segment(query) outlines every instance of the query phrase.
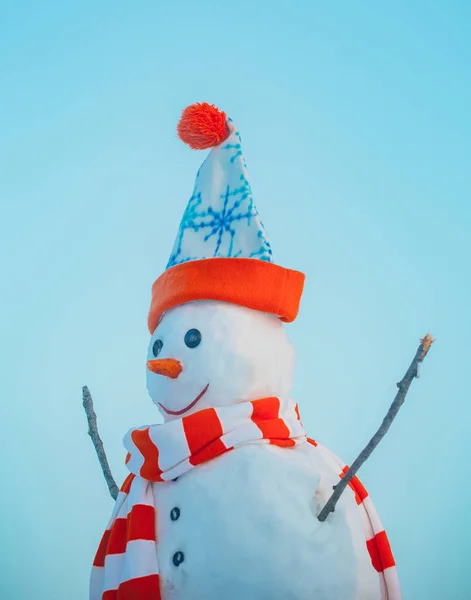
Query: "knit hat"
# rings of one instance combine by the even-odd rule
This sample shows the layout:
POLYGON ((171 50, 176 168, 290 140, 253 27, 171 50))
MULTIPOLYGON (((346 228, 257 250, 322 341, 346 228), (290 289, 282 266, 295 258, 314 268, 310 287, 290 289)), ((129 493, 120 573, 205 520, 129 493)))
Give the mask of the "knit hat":
POLYGON ((164 312, 179 305, 200 300, 219 300, 274 314, 287 323, 293 321, 297 315, 304 282, 304 275, 297 271, 289 270, 275 264, 265 230, 253 200, 245 160, 241 148, 241 138, 232 120, 216 107, 205 103, 197 103, 184 109, 177 129, 180 139, 194 149, 212 149, 198 171, 193 193, 185 210, 166 270, 152 286, 152 300, 148 320, 149 329, 152 334, 164 312))

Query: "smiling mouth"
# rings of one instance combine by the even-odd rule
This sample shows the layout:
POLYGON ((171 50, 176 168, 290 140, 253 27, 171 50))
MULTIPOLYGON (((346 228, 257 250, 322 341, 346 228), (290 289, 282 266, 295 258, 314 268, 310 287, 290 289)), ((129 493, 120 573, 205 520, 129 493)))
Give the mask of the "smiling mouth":
POLYGON ((158 402, 159 405, 167 414, 174 415, 178 416, 183 414, 195 406, 198 402, 204 395, 207 391, 209 387, 209 382, 204 389, 200 393, 189 405, 182 409, 178 411, 173 411, 166 408, 163 404, 159 403, 158 402))

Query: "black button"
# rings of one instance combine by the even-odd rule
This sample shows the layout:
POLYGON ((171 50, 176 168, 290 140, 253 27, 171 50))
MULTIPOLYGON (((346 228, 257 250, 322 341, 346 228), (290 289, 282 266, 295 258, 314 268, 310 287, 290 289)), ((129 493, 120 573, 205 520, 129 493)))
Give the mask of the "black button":
POLYGON ((184 560, 184 556, 183 552, 179 551, 173 555, 173 563, 175 566, 179 566, 184 560))
POLYGON ((170 513, 170 517, 172 521, 177 521, 180 516, 180 509, 177 507, 173 507, 170 513))

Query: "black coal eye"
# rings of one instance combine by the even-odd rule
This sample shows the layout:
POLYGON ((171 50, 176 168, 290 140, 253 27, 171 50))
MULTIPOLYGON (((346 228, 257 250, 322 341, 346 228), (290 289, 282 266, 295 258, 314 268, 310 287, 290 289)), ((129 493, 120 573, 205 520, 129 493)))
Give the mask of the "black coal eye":
POLYGON ((196 329, 190 329, 185 335, 184 339, 185 343, 189 348, 193 348, 197 347, 200 343, 202 338, 200 331, 196 329))
POLYGON ((154 357, 157 357, 161 350, 163 346, 163 342, 159 339, 158 339, 154 342, 152 350, 154 357))

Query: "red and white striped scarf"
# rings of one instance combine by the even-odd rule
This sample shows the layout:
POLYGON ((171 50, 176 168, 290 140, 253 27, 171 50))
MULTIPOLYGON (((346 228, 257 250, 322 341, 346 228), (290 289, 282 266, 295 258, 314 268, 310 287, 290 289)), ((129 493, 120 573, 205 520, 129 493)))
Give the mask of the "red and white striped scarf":
MULTIPOLYGON (((396 566, 387 535, 374 505, 367 491, 358 478, 354 476, 348 485, 354 494, 361 514, 367 547, 373 566, 380 576, 381 594, 381 600, 401 600, 402 596, 396 566)), ((315 446, 332 469, 341 479, 347 471, 349 467, 328 449, 309 437, 308 442, 315 446)))
MULTIPOLYGON (((159 571, 156 548, 154 482, 171 481, 197 466, 239 446, 254 443, 266 443, 288 448, 309 441, 322 455, 341 478, 347 467, 334 455, 315 441, 307 438, 300 420, 297 406, 293 400, 272 397, 225 407, 206 409, 162 425, 153 425, 130 430, 123 440, 128 453, 126 463, 131 472, 121 487, 108 525, 102 538, 93 563, 90 585, 90 600, 160 600, 159 571)), ((381 600, 400 600, 401 596, 394 561, 386 535, 368 494, 356 477, 350 484, 362 512, 368 549, 374 566, 381 576, 381 600)))

